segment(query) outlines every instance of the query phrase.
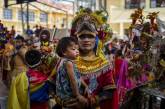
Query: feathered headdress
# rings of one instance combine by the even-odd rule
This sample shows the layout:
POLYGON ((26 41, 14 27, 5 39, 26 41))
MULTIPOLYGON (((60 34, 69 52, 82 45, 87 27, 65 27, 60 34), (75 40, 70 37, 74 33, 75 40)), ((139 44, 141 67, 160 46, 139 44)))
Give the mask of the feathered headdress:
POLYGON ((77 15, 74 19, 72 23, 71 36, 79 36, 83 34, 88 34, 92 35, 96 37, 96 54, 98 55, 102 54, 102 51, 103 43, 107 41, 105 40, 108 40, 108 36, 110 39, 110 32, 111 32, 108 24, 106 24, 108 18, 108 14, 107 12, 102 10, 103 11, 97 11, 93 12, 88 8, 85 9, 81 7, 79 11, 78 13, 77 11, 77 15))
POLYGON ((107 37, 111 38, 110 37, 111 34, 110 33, 112 32, 110 28, 109 24, 106 23, 108 19, 109 15, 107 14, 109 13, 104 10, 97 11, 93 12, 88 8, 85 9, 81 7, 75 18, 73 19, 71 32, 71 36, 75 36, 78 34, 76 34, 78 30, 78 28, 82 26, 82 24, 83 26, 85 21, 87 25, 87 23, 88 23, 94 26, 94 27, 97 32, 96 32, 98 35, 99 39, 100 39, 105 42, 105 38, 107 40, 108 38, 107 37))
POLYGON ((137 20, 138 21, 139 21, 142 25, 144 21, 144 17, 145 18, 143 14, 143 9, 140 8, 136 10, 135 9, 134 13, 132 13, 130 17, 132 20, 132 25, 135 25, 137 20))

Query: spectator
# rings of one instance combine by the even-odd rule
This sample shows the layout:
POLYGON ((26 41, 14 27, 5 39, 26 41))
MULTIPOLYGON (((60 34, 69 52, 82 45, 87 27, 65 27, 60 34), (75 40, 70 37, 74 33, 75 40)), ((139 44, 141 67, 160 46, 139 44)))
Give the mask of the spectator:
POLYGON ((13 25, 12 28, 10 32, 11 37, 14 37, 16 33, 13 25))
POLYGON ((161 6, 161 7, 165 7, 165 1, 162 1, 161 6))
POLYGON ((41 30, 38 26, 37 24, 35 27, 35 31, 34 32, 36 37, 40 37, 39 36, 41 30))
POLYGON ((28 25, 26 32, 27 36, 30 37, 33 35, 33 30, 29 28, 31 27, 28 25))

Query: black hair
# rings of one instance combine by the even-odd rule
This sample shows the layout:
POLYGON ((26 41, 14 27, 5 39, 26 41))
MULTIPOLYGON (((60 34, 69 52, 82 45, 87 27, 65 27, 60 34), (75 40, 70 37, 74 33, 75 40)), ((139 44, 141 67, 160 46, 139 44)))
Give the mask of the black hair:
POLYGON ((70 45, 71 46, 72 43, 78 44, 76 39, 72 37, 62 37, 64 38, 60 39, 56 48, 56 54, 57 52, 58 56, 63 57, 64 55, 63 54, 67 49, 70 45))
POLYGON ((20 35, 17 35, 15 39, 16 40, 21 40, 23 43, 25 41, 24 37, 20 35))
POLYGON ((122 50, 117 50, 116 53, 117 58, 119 56, 124 56, 122 54, 122 50))
POLYGON ((38 50, 32 49, 28 51, 27 51, 25 55, 25 60, 27 64, 30 68, 33 68, 39 65, 41 60, 42 55, 41 54, 38 50))

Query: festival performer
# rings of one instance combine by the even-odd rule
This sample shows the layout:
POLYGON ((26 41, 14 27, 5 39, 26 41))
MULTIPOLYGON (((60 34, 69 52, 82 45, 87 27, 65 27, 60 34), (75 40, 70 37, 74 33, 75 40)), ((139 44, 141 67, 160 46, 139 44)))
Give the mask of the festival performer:
MULTIPOLYGON (((165 75, 165 53, 162 53, 161 56, 161 60, 160 58, 159 64, 160 64, 162 68, 161 67, 162 71, 162 74, 160 76, 160 80, 158 81, 164 81, 165 75)), ((163 99, 162 98, 161 103, 160 109, 163 109, 165 106, 165 99, 163 99)))
POLYGON ((155 21, 158 16, 159 12, 151 12, 153 13, 149 13, 147 16, 148 19, 150 19, 150 34, 154 35, 157 31, 158 33, 158 26, 156 22, 155 24, 155 21))
MULTIPOLYGON (((79 106, 74 108, 75 109, 79 109, 85 107, 87 108, 88 101, 84 96, 88 94, 88 88, 84 81, 81 78, 81 76, 75 64, 75 60, 76 58, 79 54, 77 42, 73 37, 63 37, 59 42, 56 49, 57 54, 62 58, 61 60, 62 62, 58 69, 57 68, 56 85, 56 96, 60 99, 61 103, 62 103, 67 100, 71 100, 71 99, 75 98, 78 100, 79 104, 79 106)), ((65 105, 63 103, 63 105, 65 109, 65 105)))
POLYGON ((13 39, 15 36, 16 32, 14 28, 14 26, 12 26, 12 28, 9 32, 9 37, 13 39))
POLYGON ((40 70, 40 64, 42 63, 41 58, 41 54, 39 51, 35 50, 29 50, 25 55, 25 59, 27 64, 29 68, 26 72, 23 72, 19 74, 13 79, 10 90, 8 100, 8 109, 48 109, 48 102, 49 98, 48 93, 49 86, 47 82, 48 78, 47 74, 46 74, 41 71, 40 70))
POLYGON ((46 55, 50 54, 52 51, 52 49, 50 45, 50 39, 51 35, 49 30, 45 29, 41 30, 41 31, 39 35, 40 39, 40 44, 41 42, 40 47, 40 48, 42 52, 43 53, 46 55), (46 53, 47 54, 45 54, 45 53, 46 53))
POLYGON ((124 99, 127 89, 127 84, 128 68, 128 62, 121 56, 123 56, 122 54, 122 50, 118 50, 116 53, 115 58, 115 65, 114 72, 115 82, 118 90, 117 90, 119 95, 119 99, 120 103, 122 103, 124 99))
POLYGON ((131 17, 132 21, 132 23, 130 27, 130 31, 129 35, 131 48, 138 48, 139 50, 140 44, 140 40, 141 32, 143 28, 144 18, 145 18, 143 14, 143 9, 139 9, 141 8, 138 9, 133 12, 135 13, 132 13, 130 17, 131 17))
POLYGON ((2 60, 3 68, 2 67, 3 70, 2 75, 3 73, 3 78, 2 79, 7 86, 9 87, 10 76, 11 70, 11 64, 10 66, 11 59, 13 52, 14 48, 13 44, 9 41, 5 44, 5 48, 3 52, 2 60))
POLYGON ((28 47, 24 45, 25 41, 23 37, 19 35, 15 38, 15 51, 14 49, 11 61, 12 70, 10 76, 11 81, 13 77, 14 78, 20 73, 27 70, 27 67, 24 59, 25 57, 24 58, 26 51, 27 53, 28 47))
MULTIPOLYGON (((90 12, 89 9, 84 11, 74 18, 72 29, 72 32, 76 32, 71 34, 76 36, 78 40, 80 51, 80 55, 76 61, 77 67, 81 74, 83 79, 84 79, 88 86, 90 91, 92 92, 92 96, 90 98, 90 102, 92 107, 94 107, 98 106, 102 109, 110 109, 108 108, 114 109, 118 109, 118 102, 114 99, 116 99, 115 94, 116 87, 114 82, 112 73, 112 69, 111 69, 108 61, 103 54, 102 49, 101 43, 97 35, 97 29, 96 31, 97 26, 103 24, 103 22, 99 24, 99 19, 95 16, 99 16, 96 14, 90 12)), ((102 16, 99 18, 102 19, 102 16)))

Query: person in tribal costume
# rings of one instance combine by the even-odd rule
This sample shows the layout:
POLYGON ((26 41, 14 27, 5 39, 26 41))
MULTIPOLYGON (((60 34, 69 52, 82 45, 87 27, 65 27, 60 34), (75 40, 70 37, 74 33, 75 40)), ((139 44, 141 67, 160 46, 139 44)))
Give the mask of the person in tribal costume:
MULTIPOLYGON (((161 67, 162 71, 162 74, 160 76, 160 81, 163 81, 164 83, 165 73, 165 53, 163 53, 162 55, 161 53, 161 58, 159 62, 159 63, 162 68, 161 67)), ((165 106, 165 99, 163 99, 162 98, 161 103, 160 109, 163 109, 165 106)))
POLYGON ((9 76, 11 72, 11 65, 10 64, 13 52, 14 48, 13 44, 9 41, 5 44, 5 48, 2 55, 2 67, 3 65, 2 69, 3 71, 2 72, 3 76, 2 79, 6 86, 9 87, 10 87, 9 82, 10 84, 9 80, 10 82, 10 76, 9 76))
POLYGON ((28 67, 29 67, 25 73, 25 71, 19 74, 13 79, 10 90, 8 100, 8 105, 7 109, 48 109, 49 105, 48 104, 49 97, 48 95, 49 85, 47 81, 48 79, 48 75, 44 73, 40 70, 41 60, 41 54, 39 51, 35 50, 30 50, 26 52, 25 56, 25 60, 26 62, 28 67))
POLYGON ((114 73, 114 77, 116 85, 118 90, 116 91, 118 91, 120 104, 122 103, 125 97, 126 92, 128 87, 128 83, 126 82, 128 82, 127 78, 128 74, 128 64, 127 59, 126 61, 123 57, 122 59, 123 54, 122 56, 122 50, 118 50, 116 53, 115 58, 115 62, 114 73))
MULTIPOLYGON (((77 31, 75 33, 71 33, 71 34, 75 34, 78 40, 80 51, 80 55, 77 59, 76 62, 78 69, 81 74, 82 78, 84 79, 88 86, 91 93, 91 97, 89 99, 90 104, 92 109, 97 107, 97 106, 101 109, 118 109, 118 101, 115 96, 116 94, 114 93, 116 89, 116 87, 113 79, 112 70, 110 67, 108 60, 105 57, 102 51, 102 48, 101 43, 97 35, 97 31, 94 23, 92 23, 92 19, 95 19, 95 23, 97 22, 96 19, 91 13, 85 12, 85 13, 75 18, 75 21, 78 22, 76 28, 73 29, 77 31)), ((66 103, 70 103, 72 102, 68 102, 66 103)), ((73 104, 68 104, 71 105, 73 104)))
POLYGON ((40 33, 39 35, 40 39, 40 48, 43 55, 47 55, 51 54, 51 53, 53 49, 51 46, 50 40, 51 34, 49 30, 47 29, 43 29, 40 33))
POLYGON ((27 53, 28 47, 24 45, 25 41, 23 37, 19 35, 15 38, 15 50, 14 48, 13 53, 11 57, 11 63, 10 61, 11 68, 10 79, 10 83, 14 77, 15 78, 19 73, 20 73, 27 70, 27 67, 24 59, 25 57, 24 58, 26 51, 27 53))

